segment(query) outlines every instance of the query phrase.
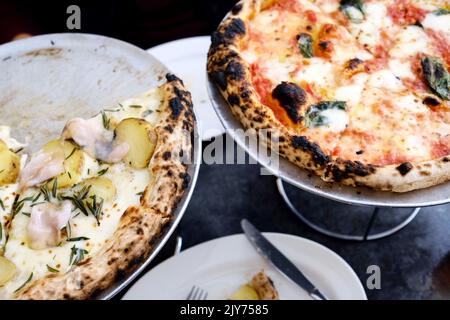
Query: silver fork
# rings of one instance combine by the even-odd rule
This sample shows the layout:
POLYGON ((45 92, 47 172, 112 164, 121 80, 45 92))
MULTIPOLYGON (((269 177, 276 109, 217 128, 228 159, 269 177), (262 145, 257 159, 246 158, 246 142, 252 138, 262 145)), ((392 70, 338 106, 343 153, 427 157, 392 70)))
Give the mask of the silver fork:
POLYGON ((207 291, 204 290, 194 285, 188 295, 186 299, 187 300, 206 300, 208 295, 207 291))

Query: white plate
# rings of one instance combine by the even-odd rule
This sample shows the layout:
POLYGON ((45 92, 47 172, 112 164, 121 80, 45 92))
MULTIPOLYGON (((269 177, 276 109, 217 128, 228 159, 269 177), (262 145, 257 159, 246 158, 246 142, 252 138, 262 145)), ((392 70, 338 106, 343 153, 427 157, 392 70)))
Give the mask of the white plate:
POLYGON ((213 109, 207 91, 206 67, 207 55, 210 44, 210 36, 201 36, 178 40, 159 45, 146 50, 167 66, 183 80, 186 86, 193 96, 194 107, 197 115, 202 138, 204 140, 210 140, 212 137, 223 134, 225 130, 213 109))
MULTIPOLYGON (((255 251, 243 234, 239 234, 209 241, 188 249, 160 264, 140 279, 122 298, 126 300, 161 299, 185 299, 194 284, 208 291, 208 299, 226 299, 243 284, 247 283, 258 271, 264 270, 273 281, 280 294, 280 299, 310 299, 307 293, 292 283, 263 260, 255 251)), ((320 244, 306 239, 291 235, 275 233, 265 233, 269 240, 294 263, 298 266, 311 281, 330 299, 367 299, 364 289, 356 274, 348 264, 338 255, 320 244)))

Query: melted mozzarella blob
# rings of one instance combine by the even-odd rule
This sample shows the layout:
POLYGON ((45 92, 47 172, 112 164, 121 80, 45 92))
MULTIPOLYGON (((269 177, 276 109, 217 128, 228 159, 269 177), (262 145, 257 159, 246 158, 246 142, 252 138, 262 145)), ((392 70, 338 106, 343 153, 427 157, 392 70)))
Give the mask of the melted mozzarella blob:
POLYGON ((320 126, 321 129, 324 130, 335 132, 340 132, 344 131, 347 126, 349 122, 349 118, 347 112, 343 110, 337 109, 328 109, 320 112, 320 116, 324 117, 326 120, 324 121, 324 125, 320 126))
POLYGON ((437 15, 434 13, 428 13, 423 21, 421 22, 422 26, 426 29, 431 29, 435 31, 439 31, 443 32, 447 34, 450 34, 450 14, 447 14, 437 15))

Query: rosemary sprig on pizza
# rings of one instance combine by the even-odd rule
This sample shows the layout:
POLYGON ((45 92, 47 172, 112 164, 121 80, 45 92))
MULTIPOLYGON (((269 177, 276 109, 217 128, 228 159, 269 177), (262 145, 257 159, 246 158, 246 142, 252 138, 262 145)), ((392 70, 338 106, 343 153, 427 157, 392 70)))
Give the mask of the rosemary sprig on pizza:
POLYGON ((127 100, 112 108, 107 108, 91 119, 76 118, 68 121, 59 138, 48 142, 36 153, 29 156, 19 151, 24 147, 10 136, 8 127, 0 126, 0 298, 39 299, 80 299, 92 297, 135 268, 149 255, 155 242, 171 218, 177 203, 191 181, 187 170, 191 154, 194 118, 190 94, 185 90, 182 81, 168 73, 166 83, 139 96, 127 100))
POLYGON ((318 175, 325 181, 397 192, 405 192, 442 183, 450 179, 450 6, 448 1, 375 0, 244 0, 237 4, 212 36, 212 43, 208 57, 208 72, 227 101, 233 113, 246 128, 270 129, 273 137, 279 141, 278 152, 293 163, 318 175))

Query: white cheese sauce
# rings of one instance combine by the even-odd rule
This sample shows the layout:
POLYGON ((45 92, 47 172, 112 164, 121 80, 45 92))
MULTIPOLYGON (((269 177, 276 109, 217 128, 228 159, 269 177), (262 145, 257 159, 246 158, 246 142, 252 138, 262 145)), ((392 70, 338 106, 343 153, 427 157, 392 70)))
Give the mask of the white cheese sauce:
MULTIPOLYGON (((85 258, 96 254, 114 233, 118 226, 123 213, 131 206, 139 205, 141 195, 148 185, 151 178, 149 169, 134 169, 123 163, 99 165, 99 162, 88 155, 84 152, 84 162, 82 170, 82 180, 97 176, 100 170, 109 168, 102 177, 110 179, 118 191, 114 199, 103 204, 102 216, 99 225, 93 215, 85 216, 77 210, 73 211, 70 221, 70 238, 85 237, 90 239, 72 242, 64 242, 56 247, 39 250, 33 250, 28 245, 27 229, 30 218, 26 214, 31 211, 31 201, 25 202, 23 209, 14 218, 11 224, 8 241, 5 247, 5 257, 14 263, 17 269, 16 276, 0 289, 0 299, 10 298, 19 287, 33 274, 33 281, 51 274, 50 267, 64 273, 71 269, 70 260, 72 247, 80 248, 88 251, 85 258)), ((126 100, 117 107, 106 108, 105 114, 117 123, 126 118, 134 117, 144 118, 152 124, 156 124, 160 112, 158 109, 161 104, 162 96, 160 90, 156 89, 148 92, 139 97, 126 100)), ((3 201, 5 209, 0 208, 0 219, 4 220, 6 215, 10 214, 14 198, 14 194, 17 190, 17 184, 0 187, 0 197, 3 201)), ((36 188, 30 188, 21 197, 35 196, 40 190, 36 188)), ((95 116, 99 125, 103 125, 102 114, 95 116)), ((61 190, 57 192, 63 193, 68 190, 61 190)), ((42 197, 37 201, 42 201, 42 197)))

